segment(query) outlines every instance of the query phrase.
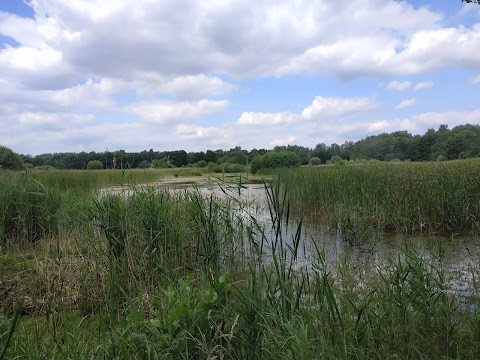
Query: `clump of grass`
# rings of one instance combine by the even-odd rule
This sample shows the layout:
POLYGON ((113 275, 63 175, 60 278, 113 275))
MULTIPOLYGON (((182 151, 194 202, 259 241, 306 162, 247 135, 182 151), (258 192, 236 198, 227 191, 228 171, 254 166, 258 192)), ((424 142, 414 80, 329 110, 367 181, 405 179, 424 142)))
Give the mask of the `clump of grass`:
MULTIPOLYGON (((473 283, 468 297, 462 296, 451 289, 446 277, 443 251, 431 252, 406 246, 379 261, 356 264, 350 257, 330 262, 319 240, 303 236, 303 222, 295 223, 292 217, 295 202, 280 182, 266 186, 269 221, 261 223, 226 189, 223 197, 203 196, 199 190, 173 191, 164 188, 134 187, 115 194, 86 194, 80 189, 84 201, 78 208, 77 219, 69 228, 60 227, 60 236, 55 239, 40 238, 27 265, 17 266, 11 258, 21 258, 13 249, 0 260, 7 275, 0 277, 0 295, 7 280, 15 275, 24 285, 22 296, 42 300, 42 307, 18 317, 12 336, 8 335, 15 318, 15 312, 3 310, 0 314, 0 352, 9 337, 5 358, 180 359, 314 359, 456 358, 475 359, 480 357, 479 296, 475 281, 478 277, 478 266, 471 266, 473 283), (300 255, 303 248, 314 248, 307 258, 300 255), (240 216, 236 211, 239 207, 244 213, 240 216)), ((60 211, 59 217, 71 216, 73 212, 60 211)), ((73 198, 60 197, 70 206, 73 198)), ((472 263, 478 265, 478 258, 472 253, 472 263)))
POLYGON ((48 187, 39 181, 33 178, 27 173, 17 174, 12 173, 4 175, 2 181, 2 185, 0 189, 0 247, 4 247, 8 245, 20 245, 36 243, 41 238, 57 235, 59 229, 58 224, 59 220, 60 198, 59 192, 54 189, 48 187))
MULTIPOLYGON (((330 167, 287 169, 281 172, 279 181, 288 188, 292 205, 297 213, 302 213, 311 218, 322 219, 341 228, 347 237, 353 220, 362 226, 367 225, 382 232, 406 234, 439 233, 450 235, 456 232, 469 232, 478 233, 480 213, 480 165, 474 161, 454 161, 439 163, 405 163, 395 164, 385 163, 347 167, 330 167)), ((358 238, 358 234, 354 234, 353 239, 358 238)), ((356 233, 363 233, 360 228, 356 233)))

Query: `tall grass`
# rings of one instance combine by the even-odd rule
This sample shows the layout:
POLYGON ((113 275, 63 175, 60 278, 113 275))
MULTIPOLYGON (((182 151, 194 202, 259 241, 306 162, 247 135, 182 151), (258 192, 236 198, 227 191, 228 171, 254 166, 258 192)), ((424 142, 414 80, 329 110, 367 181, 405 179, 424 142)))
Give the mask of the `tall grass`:
POLYGON ((358 239, 371 236, 373 231, 399 233, 441 233, 450 235, 456 232, 478 232, 480 228, 480 163, 473 161, 453 161, 440 163, 386 163, 352 166, 329 166, 313 168, 301 168, 282 171, 279 179, 289 190, 290 199, 296 211, 314 219, 326 220, 335 226, 338 224, 349 239, 358 239))
MULTIPOLYGON (((480 295, 475 280, 479 275, 478 254, 472 254, 470 296, 457 295, 446 279, 444 254, 441 250, 429 252, 406 246, 383 260, 356 266, 350 258, 331 263, 318 240, 303 236, 303 225, 292 220, 294 204, 280 183, 266 186, 269 222, 262 224, 242 201, 226 188, 222 197, 203 195, 199 190, 179 191, 150 187, 132 187, 122 193, 86 194, 79 189, 84 202, 77 209, 77 219, 68 227, 60 227, 58 236, 53 240, 42 236, 33 248, 7 249, 1 259, 0 296, 2 305, 0 315, 0 353, 4 350, 5 358, 52 359, 321 359, 451 358, 475 359, 480 357, 480 295), (302 248, 313 248, 308 260, 301 256, 302 248), (25 299, 23 309, 15 305, 17 299, 25 299)), ((66 211, 60 211, 57 216, 67 216, 66 211)))

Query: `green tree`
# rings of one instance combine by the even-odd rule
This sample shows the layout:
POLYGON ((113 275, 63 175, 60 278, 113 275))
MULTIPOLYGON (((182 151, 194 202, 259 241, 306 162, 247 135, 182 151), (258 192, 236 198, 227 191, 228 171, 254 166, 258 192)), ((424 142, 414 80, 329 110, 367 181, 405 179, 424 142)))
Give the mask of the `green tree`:
POLYGON ((87 170, 98 170, 103 169, 103 163, 99 160, 90 160, 87 164, 87 170))
POLYGON ((151 163, 147 160, 142 160, 138 166, 138 168, 144 169, 149 168, 151 167, 151 163))
POLYGON ((321 164, 321 159, 318 157, 313 157, 309 160, 309 164, 313 166, 316 166, 321 164))
POLYGON ((232 149, 231 149, 227 152, 224 155, 221 159, 220 163, 228 163, 244 165, 247 164, 248 160, 248 155, 247 157, 248 152, 246 150, 242 150, 241 147, 236 147, 232 149))
POLYGON ((279 168, 283 168, 296 167, 300 165, 301 161, 299 157, 293 152, 287 151, 271 151, 263 155, 258 155, 253 158, 250 169, 253 174, 254 174, 259 170, 263 168, 270 169, 279 168))
POLYGON ((168 157, 164 157, 160 159, 154 159, 152 162, 152 167, 155 168, 171 168, 175 167, 175 165, 171 163, 168 157))
POLYGON ((19 170, 23 169, 23 159, 17 154, 10 149, 4 146, 0 146, 0 168, 2 168, 14 170, 19 170))

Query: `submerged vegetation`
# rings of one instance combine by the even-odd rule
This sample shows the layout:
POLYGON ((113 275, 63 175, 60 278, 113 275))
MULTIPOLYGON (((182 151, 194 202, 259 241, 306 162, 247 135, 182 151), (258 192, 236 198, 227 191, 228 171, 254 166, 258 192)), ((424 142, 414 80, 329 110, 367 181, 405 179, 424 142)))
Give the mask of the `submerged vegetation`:
POLYGON ((261 222, 258 208, 236 196, 244 186, 241 180, 232 191, 224 185, 220 196, 202 193, 199 189, 179 190, 139 185, 157 180, 160 174, 178 175, 178 169, 168 169, 161 173, 154 171, 51 171, 1 174, 0 203, 0 359, 384 359, 388 358, 475 359, 480 357, 480 290, 477 283, 480 265, 476 251, 473 247, 464 278, 468 291, 458 291, 453 287, 444 262, 445 251, 441 247, 424 250, 406 244, 383 258, 358 261, 347 256, 332 260, 320 239, 304 235, 303 221, 294 221, 293 215, 302 212, 343 225, 363 221, 388 231, 405 233, 468 230, 479 231, 479 162, 448 162, 435 164, 400 164, 298 168, 282 171, 279 182, 266 186, 266 221, 261 222), (118 184, 131 185, 119 191, 97 191, 118 184))

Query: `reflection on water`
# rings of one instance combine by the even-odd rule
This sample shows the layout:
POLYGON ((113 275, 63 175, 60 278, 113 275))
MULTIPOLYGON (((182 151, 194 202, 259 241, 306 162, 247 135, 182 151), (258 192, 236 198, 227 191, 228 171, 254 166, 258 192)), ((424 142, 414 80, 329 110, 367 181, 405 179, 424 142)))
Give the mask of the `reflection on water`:
MULTIPOLYGON (((479 259, 480 249, 478 236, 453 236, 449 238, 438 236, 396 236, 386 235, 369 243, 353 246, 344 241, 339 231, 333 230, 322 223, 303 222, 302 226, 301 239, 297 258, 295 262, 295 268, 311 268, 311 264, 316 261, 319 248, 326 266, 334 266, 339 261, 352 268, 365 273, 386 268, 389 259, 395 258, 405 246, 412 245, 419 250, 424 257, 433 263, 440 256, 445 269, 446 281, 452 292, 466 296, 473 294, 472 285, 480 275, 480 263, 479 259)), ((256 233, 258 237, 263 237, 266 252, 263 254, 267 261, 277 236, 272 221, 272 216, 269 210, 266 190, 264 184, 249 184, 235 185, 201 180, 170 183, 161 183, 156 186, 167 186, 171 192, 190 191, 198 191, 205 196, 214 196, 227 201, 231 209, 232 218, 247 224, 253 224, 259 229, 256 233)), ((286 248, 292 246, 298 230, 298 222, 290 220, 288 226, 283 223, 281 236, 286 248)), ((106 189, 103 193, 120 193, 128 196, 131 190, 119 187, 106 189)))

